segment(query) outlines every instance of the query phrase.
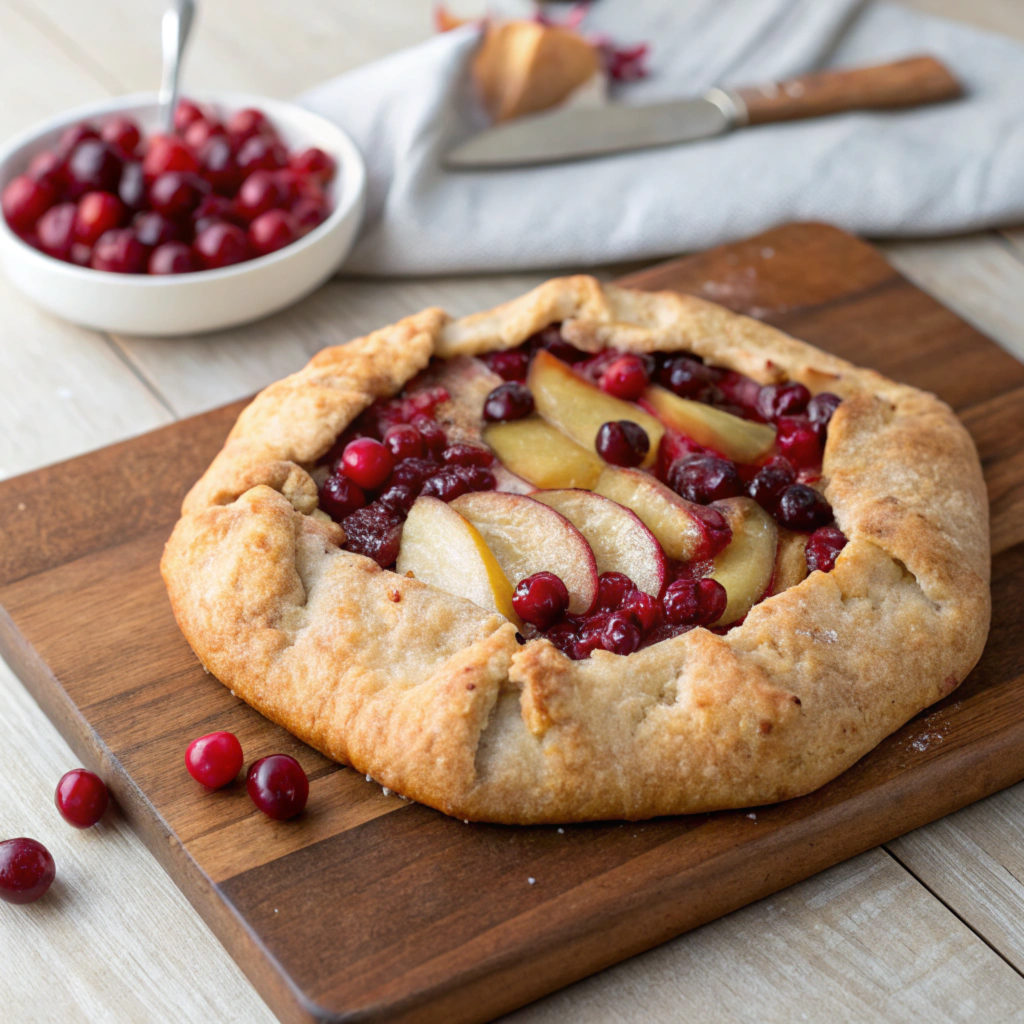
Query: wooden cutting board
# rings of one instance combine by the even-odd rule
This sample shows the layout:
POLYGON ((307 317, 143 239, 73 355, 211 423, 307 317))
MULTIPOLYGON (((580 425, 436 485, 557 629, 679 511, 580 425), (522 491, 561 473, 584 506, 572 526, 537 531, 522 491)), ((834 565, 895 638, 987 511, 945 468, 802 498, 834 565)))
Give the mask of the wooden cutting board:
POLYGON ((769 808, 645 822, 527 828, 469 825, 400 799, 307 748, 255 713, 204 672, 174 624, 157 565, 184 493, 213 457, 242 406, 234 404, 86 456, 0 483, 0 649, 87 766, 103 774, 127 817, 278 1015, 285 1021, 484 1021, 961 807, 1024 778, 1024 469, 1024 366, 902 278, 870 247, 830 227, 797 225, 633 275, 632 286, 686 290, 769 321, 827 350, 939 394, 960 413, 981 452, 992 503, 994 622, 983 661, 957 692, 901 729, 839 779, 808 797, 769 808), (274 823, 254 809, 241 785, 210 795, 188 777, 181 761, 188 740, 219 728, 239 735, 248 761, 279 750, 298 757, 312 780, 308 810, 294 822, 274 823))

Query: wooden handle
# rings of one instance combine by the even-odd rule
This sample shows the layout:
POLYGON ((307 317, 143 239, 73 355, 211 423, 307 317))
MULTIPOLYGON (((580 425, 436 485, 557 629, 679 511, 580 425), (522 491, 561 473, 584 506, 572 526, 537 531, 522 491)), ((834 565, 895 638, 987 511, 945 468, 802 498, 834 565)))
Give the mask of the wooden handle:
POLYGON ((920 56, 885 65, 821 72, 766 86, 739 89, 737 93, 747 109, 746 123, 751 125, 822 116, 856 109, 882 109, 914 106, 952 99, 962 95, 962 86, 948 69, 934 57, 920 56))

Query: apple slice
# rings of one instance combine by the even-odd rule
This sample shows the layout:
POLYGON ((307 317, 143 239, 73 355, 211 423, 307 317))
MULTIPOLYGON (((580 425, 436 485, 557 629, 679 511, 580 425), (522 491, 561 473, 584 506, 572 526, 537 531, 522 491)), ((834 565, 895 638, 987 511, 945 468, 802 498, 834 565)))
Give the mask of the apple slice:
POLYGON ((528 373, 527 383, 533 395, 536 411, 544 418, 588 450, 596 453, 595 441, 600 427, 609 421, 630 420, 640 425, 647 433, 651 447, 642 465, 648 467, 654 463, 664 428, 658 420, 632 403, 616 398, 580 377, 566 364, 542 349, 535 354, 528 373))
POLYGON ((668 567, 663 550, 654 535, 634 512, 612 500, 590 491, 575 489, 560 489, 535 492, 534 497, 557 511, 578 529, 592 549, 598 573, 619 572, 629 576, 640 590, 654 597, 659 595, 666 579, 668 567))
POLYGON ((728 625, 742 618, 766 592, 771 582, 775 564, 778 532, 775 520, 750 497, 736 497, 713 502, 710 507, 716 509, 725 517, 732 530, 732 540, 714 559, 712 571, 708 575, 725 586, 728 600, 725 612, 714 625, 728 625))
POLYGON ((582 615, 591 609, 597 597, 598 573, 594 554, 584 537, 567 519, 545 504, 524 495, 495 492, 475 492, 460 496, 449 505, 477 529, 514 588, 522 579, 542 570, 552 572, 562 580, 570 594, 569 612, 582 615))
POLYGON ((411 573, 414 578, 469 600, 486 609, 496 611, 516 623, 520 622, 512 606, 512 585, 478 530, 448 504, 434 497, 422 496, 415 501, 404 524, 396 568, 399 574, 411 573))
POLYGON ((491 424, 484 429, 483 439, 494 451, 503 465, 512 473, 541 488, 592 487, 601 473, 604 464, 596 455, 577 444, 559 430, 539 418, 530 418, 517 421, 491 424))
POLYGON ((805 551, 809 534, 791 531, 783 527, 778 527, 778 542, 771 591, 772 595, 780 593, 800 583, 808 574, 805 551))
POLYGON ((775 441, 775 429, 771 426, 742 419, 732 414, 703 403, 682 398, 659 386, 650 386, 639 400, 644 407, 657 415, 664 424, 725 457, 739 463, 755 463, 767 455, 773 448, 775 441))
POLYGON ((708 513, 706 508, 687 501, 649 474, 638 470, 606 466, 593 489, 597 493, 633 511, 652 533, 670 558, 682 561, 709 558, 727 542, 729 536, 715 526, 721 524, 721 516, 708 513))

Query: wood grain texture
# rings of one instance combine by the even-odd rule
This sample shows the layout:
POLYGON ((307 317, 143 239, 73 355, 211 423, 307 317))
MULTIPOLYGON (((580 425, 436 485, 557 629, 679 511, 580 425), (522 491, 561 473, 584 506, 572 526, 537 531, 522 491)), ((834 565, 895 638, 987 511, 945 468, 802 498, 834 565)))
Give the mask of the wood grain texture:
MULTIPOLYGON (((238 408, 206 415, 0 486, 0 520, 7 530, 0 567, 0 640, 5 654, 85 762, 102 770, 128 819, 228 948, 268 1002, 286 1020, 332 1019, 357 1010, 367 1019, 484 1020, 750 902, 1024 777, 1024 664, 1014 636, 1024 548, 1002 551, 994 583, 997 611, 991 642, 979 667, 953 697, 905 727, 839 779, 807 798, 759 811, 755 820, 739 812, 642 823, 528 829, 470 826, 392 797, 298 743, 206 677, 173 624, 155 565, 184 489, 207 463, 238 408), (314 799, 303 821, 280 824, 263 822, 239 788, 211 796, 200 792, 179 766, 187 740, 216 727, 237 732, 250 759, 280 749, 297 755, 313 780, 314 799), (78 476, 103 498, 69 513, 54 538, 39 532, 56 489, 78 476)), ((810 225, 790 228, 635 276, 632 284, 693 290, 741 310, 752 309, 808 340, 944 394, 972 416, 989 474, 1014 459, 1002 437, 1015 426, 1009 396, 1024 385, 1024 368, 893 272, 870 248, 832 229, 810 225), (935 369, 955 353, 947 378, 935 369)), ((997 534, 1013 541, 1015 509, 995 515, 997 534)))

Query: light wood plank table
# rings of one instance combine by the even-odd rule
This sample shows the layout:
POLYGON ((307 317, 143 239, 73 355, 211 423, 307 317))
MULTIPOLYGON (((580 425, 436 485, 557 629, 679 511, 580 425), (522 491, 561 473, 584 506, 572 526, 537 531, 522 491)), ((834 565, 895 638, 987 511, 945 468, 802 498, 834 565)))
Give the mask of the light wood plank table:
MULTIPOLYGON (((513 1016, 524 1024, 566 1020, 591 1022, 961 1020, 1024 1020, 1024 783, 540 1001, 513 1016)), ((51 897, 28 912, 0 904, 0 1015, 5 1021, 270 1022, 273 1017, 231 959, 115 811, 97 828, 83 834, 64 827, 52 808, 53 786, 76 759, 9 669, 0 662, 0 836, 30 834, 50 846, 61 871, 51 897)), ((433 303, 460 315, 518 294, 548 275, 538 273, 427 281, 333 281, 299 307, 252 327, 197 340, 145 340, 101 335, 70 327, 33 309, 0 280, 0 475, 13 476, 243 396, 300 366, 313 352, 433 303)), ((424 38, 431 30, 429 0, 396 0, 368 5, 351 0, 218 0, 204 5, 188 70, 189 83, 287 96, 350 67, 424 38)), ((0 0, 0 138, 85 100, 154 86, 161 0, 0 0)), ((1024 232, 1006 232, 884 246, 899 269, 1024 359, 1024 232)), ((913 0, 915 6, 1024 38, 1024 6, 1017 0, 913 0)))

